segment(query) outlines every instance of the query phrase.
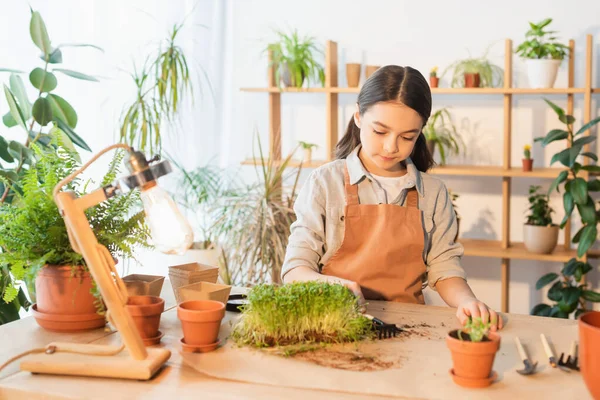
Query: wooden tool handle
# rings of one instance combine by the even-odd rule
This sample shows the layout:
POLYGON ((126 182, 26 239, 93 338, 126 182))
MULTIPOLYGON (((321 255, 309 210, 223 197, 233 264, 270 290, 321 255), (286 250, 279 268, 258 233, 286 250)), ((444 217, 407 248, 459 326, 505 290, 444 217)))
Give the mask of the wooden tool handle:
POLYGON ((526 353, 520 341, 519 337, 515 337, 515 342, 520 356, 522 361, 526 361, 528 358, 526 353))
POLYGON ((548 358, 554 357, 554 355, 551 348, 550 347, 546 337, 543 333, 540 335, 544 348, 544 349, 548 358))
POLYGON ((570 350, 570 354, 571 359, 574 359, 577 355, 577 343, 576 341, 572 341, 570 350))

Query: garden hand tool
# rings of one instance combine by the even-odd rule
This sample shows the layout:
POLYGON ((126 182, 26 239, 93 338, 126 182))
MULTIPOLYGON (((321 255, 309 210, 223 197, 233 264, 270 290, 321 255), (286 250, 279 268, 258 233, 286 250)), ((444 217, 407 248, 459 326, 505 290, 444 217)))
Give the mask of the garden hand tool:
POLYGON ((395 337, 395 336, 403 331, 403 330, 399 328, 394 324, 390 324, 385 322, 380 319, 368 314, 363 314, 371 320, 374 328, 378 333, 378 337, 379 339, 395 337))
POLYGON ((244 294, 231 294, 228 298, 228 300, 226 304, 226 311, 237 312, 235 313, 240 313, 241 311, 239 307, 248 304, 247 296, 244 294))
POLYGON ((570 372, 570 369, 561 365, 558 365, 556 358, 551 348, 550 347, 546 337, 543 333, 540 335, 544 348, 544 349, 549 360, 550 365, 554 368, 558 368, 563 371, 566 372, 570 372))
POLYGON ((558 365, 563 366, 569 368, 573 370, 579 371, 578 363, 577 350, 578 350, 576 340, 571 343, 570 353, 567 358, 566 361, 563 361, 564 355, 564 353, 562 353, 558 362, 558 365))
POLYGON ((536 367, 538 363, 536 362, 532 364, 527 355, 518 337, 515 337, 515 341, 520 357, 524 364, 524 368, 516 371, 522 375, 530 375, 535 373, 536 367))

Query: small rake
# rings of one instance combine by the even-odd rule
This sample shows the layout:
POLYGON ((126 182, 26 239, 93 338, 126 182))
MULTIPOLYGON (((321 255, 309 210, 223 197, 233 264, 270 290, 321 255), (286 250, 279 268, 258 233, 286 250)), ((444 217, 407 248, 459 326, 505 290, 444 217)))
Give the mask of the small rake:
POLYGON ((385 322, 378 318, 368 314, 363 314, 372 321, 373 328, 377 331, 378 335, 378 339, 382 339, 396 337, 396 335, 403 332, 403 330, 399 328, 394 324, 390 324, 385 322))

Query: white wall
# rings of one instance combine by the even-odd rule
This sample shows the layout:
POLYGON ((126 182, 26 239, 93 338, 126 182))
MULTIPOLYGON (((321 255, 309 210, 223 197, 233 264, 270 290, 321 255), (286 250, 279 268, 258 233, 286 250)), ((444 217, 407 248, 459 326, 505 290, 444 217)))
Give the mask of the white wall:
MULTIPOLYGON (((594 34, 594 65, 600 60, 600 26, 596 18, 600 13, 600 3, 592 0, 578 2, 576 7, 563 2, 509 0, 488 5, 475 1, 329 1, 306 0, 291 6, 289 2, 263 0, 259 1, 234 1, 232 21, 232 136, 238 138, 223 157, 231 164, 251 155, 252 129, 256 126, 265 141, 268 137, 267 95, 235 91, 241 87, 264 87, 266 83, 266 59, 260 52, 273 36, 271 28, 297 28, 300 33, 314 36, 322 43, 331 39, 338 43, 340 62, 340 86, 345 86, 344 62, 411 65, 427 76, 430 67, 439 66, 441 71, 455 60, 481 54, 491 45, 489 56, 497 65, 504 66, 504 39, 512 39, 515 48, 521 41, 530 21, 536 22, 546 17, 554 18, 552 25, 566 42, 570 39, 576 40, 576 86, 584 85, 585 34, 594 34)), ((455 120, 464 133, 468 148, 466 154, 448 160, 452 164, 502 165, 503 105, 501 96, 460 96, 434 95, 434 108, 451 107, 455 120)), ((501 178, 444 177, 446 185, 461 195, 458 203, 462 217, 463 237, 501 239, 501 178)), ((282 125, 284 154, 300 139, 320 144, 314 157, 323 159, 325 140, 325 98, 318 94, 284 94, 282 98, 282 125)), ((522 145, 561 125, 542 100, 535 96, 514 96, 512 165, 520 165, 522 145)), ((526 313, 543 298, 534 288, 535 280, 546 272, 560 270, 561 264, 516 260, 511 263, 510 308, 512 312, 526 313)), ((475 293, 492 307, 500 308, 500 259, 464 257, 464 265, 475 293)), ((513 180, 511 240, 522 241, 522 226, 527 205, 526 193, 530 184, 550 185, 550 180, 532 179, 513 180)), ((350 117, 357 95, 340 95, 340 136, 350 117)), ((548 165, 555 148, 544 149, 535 144, 533 152, 536 166, 548 165)), ((514 86, 527 86, 523 63, 514 55, 514 86)), ((557 211, 555 218, 559 222, 563 215, 561 198, 553 197, 552 204, 557 211)), ((564 62, 555 87, 564 87, 568 81, 564 62)), ((575 116, 581 120, 583 111, 581 98, 577 98, 575 116)), ((566 96, 549 96, 551 100, 566 107, 566 96)), ((441 86, 450 84, 447 76, 442 79, 441 86)), ((600 85, 595 67, 594 84, 600 85)), ((591 276, 597 283, 597 273, 591 276)))

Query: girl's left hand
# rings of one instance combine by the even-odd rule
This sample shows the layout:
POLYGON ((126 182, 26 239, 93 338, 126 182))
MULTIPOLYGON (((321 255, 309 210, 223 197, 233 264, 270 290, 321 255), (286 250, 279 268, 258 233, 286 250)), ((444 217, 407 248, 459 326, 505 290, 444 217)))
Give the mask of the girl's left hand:
POLYGON ((476 318, 481 318, 483 323, 491 322, 491 331, 496 331, 503 328, 503 321, 500 315, 495 311, 491 309, 484 303, 474 298, 470 298, 463 301, 458 305, 456 315, 462 325, 466 324, 469 318, 469 317, 476 318))

